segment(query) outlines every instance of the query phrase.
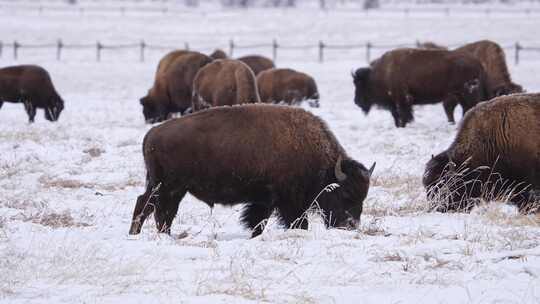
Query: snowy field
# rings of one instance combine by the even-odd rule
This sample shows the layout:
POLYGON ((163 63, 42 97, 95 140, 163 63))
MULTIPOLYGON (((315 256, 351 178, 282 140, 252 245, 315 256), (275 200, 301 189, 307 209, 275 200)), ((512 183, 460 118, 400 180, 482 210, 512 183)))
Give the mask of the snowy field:
MULTIPOLYGON (((476 209, 470 214, 428 213, 421 177, 428 158, 449 146, 457 127, 447 123, 441 104, 416 108, 416 121, 405 129, 395 129, 390 113, 374 109, 367 118, 353 103, 352 69, 366 64, 363 51, 329 51, 323 64, 317 63, 317 51, 281 51, 276 65, 305 71, 315 77, 322 97, 320 109, 309 109, 326 121, 350 155, 366 165, 378 162, 358 231, 326 230, 315 217, 309 231, 286 230, 273 224, 256 240, 238 222, 240 208, 210 208, 187 195, 172 226, 172 236, 158 235, 151 217, 137 240, 129 239, 127 234, 136 197, 143 192, 145 171, 141 151, 142 138, 150 127, 144 123, 138 100, 151 86, 157 61, 165 51, 150 51, 144 63, 139 62, 137 51, 104 50, 102 61, 96 64, 94 51, 65 50, 62 61, 56 61, 54 50, 20 50, 19 60, 13 62, 9 48, 4 49, 1 66, 33 62, 47 68, 67 105, 58 123, 48 123, 39 111, 36 124, 29 125, 22 105, 5 104, 0 111, 0 303, 419 303, 540 303, 540 216, 519 216, 514 208, 497 202, 476 209)), ((0 36, 2 40, 32 43, 54 42, 61 37, 66 43, 125 42, 145 41, 164 45, 189 43, 207 53, 215 46, 226 47, 228 39, 246 43, 267 42, 273 38, 286 42, 313 44, 322 39, 336 43, 362 43, 368 40, 383 44, 410 43, 418 39, 450 44, 489 38, 506 45, 539 42, 540 18, 517 16, 466 16, 362 14, 261 10, 206 14, 166 15, 141 14, 137 16, 9 13, 0 10, 0 36)), ((514 79, 529 91, 540 91, 540 54, 526 53, 519 66, 509 65, 514 79)), ((270 49, 242 50, 270 55, 270 49)))

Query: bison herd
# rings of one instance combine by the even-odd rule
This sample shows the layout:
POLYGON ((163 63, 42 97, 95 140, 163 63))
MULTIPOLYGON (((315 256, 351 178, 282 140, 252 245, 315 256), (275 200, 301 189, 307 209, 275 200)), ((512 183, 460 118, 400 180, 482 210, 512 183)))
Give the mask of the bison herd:
MULTIPOLYGON (((286 68, 276 68, 271 59, 255 55, 233 59, 220 49, 208 55, 193 51, 177 50, 165 55, 158 64, 153 85, 140 102, 145 121, 149 123, 165 122, 151 129, 143 140, 143 153, 147 174, 146 191, 137 199, 129 234, 139 234, 146 218, 153 212, 158 231, 168 233, 182 198, 189 193, 210 206, 244 204, 241 220, 254 237, 262 233, 267 220, 274 212, 286 227, 308 228, 304 214, 315 205, 324 213, 326 227, 354 228, 358 226, 375 163, 368 168, 348 155, 322 120, 304 109, 294 106, 306 101, 313 107, 319 107, 319 93, 315 79, 304 73, 286 68), (178 113, 183 117, 169 119, 178 113)), ((424 43, 415 48, 404 48, 388 51, 365 67, 358 68, 352 74, 354 89, 354 102, 366 115, 374 105, 390 111, 396 127, 401 128, 414 120, 413 106, 442 102, 448 121, 455 124, 454 109, 459 103, 464 114, 455 139, 448 149, 432 157, 427 164, 422 181, 433 208, 439 211, 468 211, 481 200, 504 199, 515 203, 522 212, 537 212, 540 199, 540 94, 525 94, 521 86, 512 82, 501 47, 494 42, 483 40, 451 50, 433 43, 424 43)), ((32 123, 37 109, 45 109, 45 119, 57 121, 65 103, 55 90, 48 73, 42 67, 26 65, 0 69, 0 108, 3 102, 22 102, 32 123)))

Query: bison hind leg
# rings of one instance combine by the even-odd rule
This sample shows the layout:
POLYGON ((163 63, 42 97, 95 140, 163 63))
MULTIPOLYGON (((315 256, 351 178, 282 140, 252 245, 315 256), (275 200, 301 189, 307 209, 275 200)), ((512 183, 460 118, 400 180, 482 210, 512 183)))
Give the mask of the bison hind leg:
POLYGON ((252 230, 252 238, 256 237, 262 233, 267 223, 268 219, 271 215, 274 208, 262 203, 247 203, 242 212, 241 218, 241 222, 248 228, 252 230))
POLYGON ((158 198, 156 195, 156 189, 152 187, 148 187, 144 194, 140 195, 137 199, 133 214, 131 226, 128 234, 134 235, 139 234, 146 219, 154 210, 154 208, 157 203, 158 198))

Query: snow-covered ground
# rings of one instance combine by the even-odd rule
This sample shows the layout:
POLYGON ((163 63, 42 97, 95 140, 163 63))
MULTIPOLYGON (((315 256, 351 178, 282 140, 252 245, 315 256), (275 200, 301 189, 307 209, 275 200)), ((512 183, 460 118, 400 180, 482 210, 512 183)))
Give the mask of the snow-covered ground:
MULTIPOLYGON (((152 218, 148 220, 138 240, 128 239, 127 234, 136 197, 143 192, 145 171, 141 151, 141 140, 150 126, 144 124, 138 100, 151 85, 156 64, 163 51, 152 51, 141 64, 136 51, 105 50, 101 63, 96 63, 93 51, 65 50, 62 61, 56 62, 54 50, 21 50, 18 62, 11 59, 10 49, 5 49, 0 64, 37 63, 47 68, 67 105, 58 123, 45 122, 41 112, 34 125, 28 125, 22 105, 5 104, 0 111, 0 303, 261 303, 540 303, 540 217, 518 215, 513 208, 499 203, 475 209, 471 214, 444 214, 427 212, 425 194, 420 182, 423 169, 430 156, 443 150, 451 142, 457 127, 447 124, 441 104, 416 108, 416 121, 405 129, 395 129, 390 113, 376 109, 366 117, 353 103, 352 69, 366 64, 363 51, 330 51, 324 64, 318 63, 316 50, 279 52, 278 66, 295 68, 311 74, 317 80, 322 97, 320 109, 309 109, 326 121, 351 156, 367 165, 378 161, 365 207, 360 231, 325 230, 316 218, 309 231, 287 230, 271 224, 261 237, 249 240, 249 233, 237 223, 240 209, 216 207, 212 214, 207 206, 187 195, 172 226, 172 237, 157 234, 152 218)), ((427 40, 450 44, 489 38, 504 44, 539 41, 540 19, 531 17, 493 16, 442 17, 438 15, 409 16, 378 14, 363 15, 301 11, 250 10, 176 16, 139 15, 135 16, 52 14, 1 14, 0 35, 3 41, 52 42, 59 38, 74 43, 151 41, 164 45, 189 43, 206 51, 226 46, 230 37, 249 44, 274 39, 300 44, 323 39, 337 43, 374 42, 390 44, 427 40)), ((540 54, 526 54, 519 66, 509 65, 514 79, 529 91, 539 91, 540 54)), ((243 51, 270 54, 270 50, 243 51)))

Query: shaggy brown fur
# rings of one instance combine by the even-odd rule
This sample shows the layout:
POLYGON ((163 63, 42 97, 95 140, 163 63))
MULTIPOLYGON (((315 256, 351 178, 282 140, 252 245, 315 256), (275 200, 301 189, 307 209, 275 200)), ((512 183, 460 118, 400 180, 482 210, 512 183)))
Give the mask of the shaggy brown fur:
POLYGON ((429 41, 425 41, 427 42, 418 42, 417 44, 417 48, 423 49, 440 50, 448 50, 448 48, 429 41))
POLYGON ((265 70, 271 69, 275 67, 274 62, 270 59, 262 56, 256 55, 248 55, 250 56, 245 56, 237 58, 237 60, 241 61, 248 65, 256 76, 260 73, 265 70))
POLYGON ((143 107, 143 113, 146 121, 150 123, 160 122, 167 119, 173 113, 186 113, 191 106, 191 101, 193 80, 199 69, 212 61, 211 58, 203 54, 196 52, 182 50, 169 53, 159 63, 154 84, 145 97, 141 98, 140 102, 143 107))
POLYGON ((236 60, 222 59, 216 60, 202 68, 197 74, 193 82, 192 108, 194 112, 211 107, 227 105, 231 105, 247 103, 255 103, 260 102, 256 81, 252 71, 246 64, 236 60))
POLYGON ((487 74, 487 87, 491 98, 493 97, 515 93, 523 92, 523 87, 512 82, 506 62, 504 50, 495 42, 487 40, 483 40, 473 43, 467 44, 455 50, 456 51, 471 54, 481 62, 487 74))
POLYGON ((179 203, 187 192, 211 206, 215 204, 231 205, 246 204, 241 221, 253 231, 255 237, 263 231, 265 222, 275 209, 284 226, 307 228, 307 222, 302 217, 315 199, 326 215, 325 222, 329 226, 354 227, 358 225, 364 200, 368 191, 370 178, 374 165, 368 170, 361 164, 349 158, 344 150, 322 120, 300 108, 276 105, 257 104, 213 108, 169 121, 150 130, 144 139, 143 151, 147 172, 147 191, 137 199, 129 234, 138 234, 146 218, 154 211, 158 231, 170 232, 171 224, 177 212, 179 203), (339 183, 340 187, 331 191, 321 191, 331 183, 339 183))
POLYGON ((209 56, 213 59, 227 59, 228 57, 226 53, 222 50, 221 49, 217 49, 209 56))
POLYGON ((0 69, 0 109, 2 106, 3 102, 23 103, 30 122, 34 122, 34 118, 36 114, 36 109, 44 109, 45 113, 45 118, 50 121, 57 121, 64 107, 64 102, 55 89, 49 74, 44 68, 34 65, 20 65, 18 66, 13 66, 0 69))
POLYGON ((310 100, 310 105, 313 107, 319 107, 319 93, 314 79, 309 75, 290 69, 270 69, 260 73, 257 77, 257 84, 262 103, 278 103, 283 102, 290 105, 300 104, 303 100, 310 100))
POLYGON ((441 189, 448 189, 448 202, 443 202, 444 209, 457 210, 469 210, 472 206, 470 198, 482 197, 487 200, 497 199, 500 194, 513 190, 510 200, 517 203, 522 210, 531 207, 530 202, 534 201, 535 191, 540 190, 540 94, 517 94, 495 98, 490 101, 481 103, 464 116, 455 139, 448 149, 435 157, 427 164, 423 182, 431 198, 440 198, 441 189))
POLYGON ((407 49, 388 51, 380 58, 371 63, 369 68, 358 69, 353 75, 355 87, 355 103, 360 106, 366 114, 370 111, 372 105, 375 104, 391 111, 396 127, 403 127, 413 119, 412 105, 435 103, 442 101, 449 121, 454 124, 453 110, 459 101, 464 113, 480 101, 485 100, 485 72, 480 62, 470 55, 451 51, 437 50, 407 49))

